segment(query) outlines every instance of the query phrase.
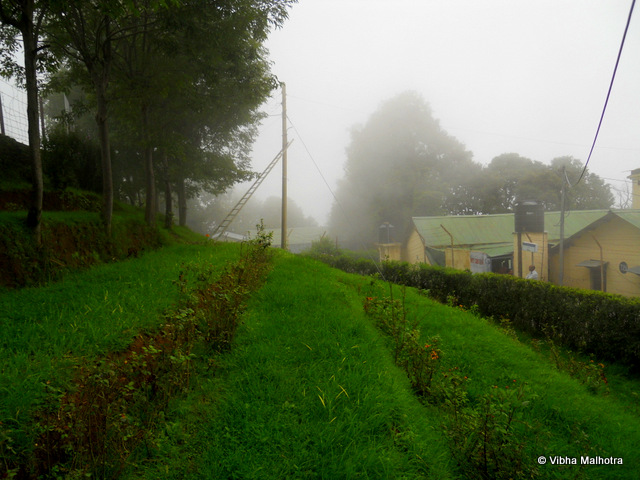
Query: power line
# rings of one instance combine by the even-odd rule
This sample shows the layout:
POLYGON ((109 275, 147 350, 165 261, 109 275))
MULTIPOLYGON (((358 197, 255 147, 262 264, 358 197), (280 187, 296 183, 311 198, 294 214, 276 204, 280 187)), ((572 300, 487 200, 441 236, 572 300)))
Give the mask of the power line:
POLYGON ((628 17, 618 54, 611 80, 603 108, 598 125, 590 151, 581 174, 575 184, 577 185, 583 177, 586 170, 594 149, 603 120, 611 93, 617 70, 626 38, 635 4, 635 0, 632 1, 628 17))
MULTIPOLYGON (((342 213, 349 222, 351 220, 345 209, 330 186, 326 179, 301 136, 299 132, 287 114, 288 120, 306 151, 319 174, 332 196, 334 200, 339 207, 342 213)), ((383 272, 376 259, 369 257, 373 262, 378 272, 383 280, 386 280, 383 272)))

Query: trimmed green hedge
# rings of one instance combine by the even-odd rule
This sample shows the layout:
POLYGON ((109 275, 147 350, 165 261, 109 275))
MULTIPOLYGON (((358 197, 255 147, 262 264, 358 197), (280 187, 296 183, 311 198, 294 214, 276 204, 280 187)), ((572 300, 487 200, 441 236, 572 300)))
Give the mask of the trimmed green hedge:
POLYGON ((546 282, 526 280, 510 276, 490 273, 482 274, 424 265, 412 265, 402 262, 386 262, 379 266, 371 260, 353 260, 346 256, 317 255, 316 258, 344 271, 367 275, 379 273, 388 281, 427 290, 432 297, 442 302, 455 297, 456 304, 469 308, 474 307, 481 315, 498 319, 507 317, 518 330, 540 337, 544 335, 544 327, 555 330, 555 339, 570 349, 594 355, 603 360, 613 361, 629 366, 634 372, 640 372, 640 299, 586 290, 557 286, 546 282))

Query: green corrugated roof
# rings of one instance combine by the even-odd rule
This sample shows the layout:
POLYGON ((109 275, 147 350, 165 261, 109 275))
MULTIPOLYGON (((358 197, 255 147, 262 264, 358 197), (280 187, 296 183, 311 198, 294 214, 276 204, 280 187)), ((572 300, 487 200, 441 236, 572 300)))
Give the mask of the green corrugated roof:
POLYGON ((640 210, 618 210, 613 212, 621 218, 634 226, 640 229, 640 210))
MULTIPOLYGON (((586 232, 592 230, 600 225, 609 221, 614 217, 618 217, 627 222, 636 228, 640 229, 640 210, 611 210, 605 215, 595 220, 590 224, 585 225, 584 227, 564 236, 568 246, 575 238, 580 236, 586 232)), ((558 248, 557 244, 553 247, 558 248)))
MULTIPOLYGON (((413 217, 413 222, 425 245, 437 249, 442 249, 451 246, 451 239, 442 226, 453 235, 453 242, 456 247, 463 247, 484 252, 492 256, 499 256, 513 252, 514 213, 506 214, 465 216, 413 217)), ((565 213, 565 238, 569 237, 592 223, 608 214, 611 210, 588 210, 584 211, 570 211, 565 213)), ((560 212, 545 212, 545 229, 548 233, 549 243, 553 244, 560 240, 560 212)), ((627 210, 615 212, 625 214, 628 219, 621 215, 627 221, 640 223, 640 211, 631 211, 627 210)))
POLYGON ((453 244, 457 246, 468 246, 477 244, 498 243, 504 243, 512 241, 512 234, 514 226, 513 214, 499 214, 497 215, 469 216, 421 217, 413 217, 413 222, 418 232, 424 240, 425 245, 437 248, 443 248, 451 245, 451 238, 440 225, 453 235, 453 244))
MULTIPOLYGON (((565 213, 565 238, 574 234, 596 221, 602 218, 608 214, 611 210, 585 210, 583 211, 569 211, 565 213)), ((545 229, 548 233, 548 239, 549 243, 557 243, 560 238, 560 212, 545 212, 545 229)))

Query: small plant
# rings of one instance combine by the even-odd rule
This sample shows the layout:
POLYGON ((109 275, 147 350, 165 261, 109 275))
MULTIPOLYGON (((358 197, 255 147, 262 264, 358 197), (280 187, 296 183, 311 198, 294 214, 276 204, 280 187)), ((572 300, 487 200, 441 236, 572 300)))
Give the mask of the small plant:
POLYGON ((319 240, 312 242, 309 250, 305 253, 311 256, 315 257, 323 255, 333 256, 337 256, 342 254, 341 250, 337 246, 329 237, 323 235, 319 240))
POLYGON ((500 317, 499 324, 499 328, 503 331, 505 335, 517 341, 519 340, 517 333, 513 325, 512 321, 508 318, 504 317, 500 317))
POLYGON ((604 394, 609 394, 608 385, 608 380, 605 374, 605 365, 590 358, 588 361, 580 360, 574 352, 569 351, 564 354, 553 339, 559 337, 554 327, 545 326, 543 329, 549 349, 549 354, 557 369, 565 371, 571 376, 577 379, 594 393, 598 393, 602 390, 604 394))
POLYGON ((440 338, 436 336, 432 337, 425 342, 421 338, 417 320, 408 318, 404 302, 404 289, 402 301, 395 299, 391 296, 387 297, 366 297, 364 304, 364 309, 367 314, 374 319, 376 326, 393 341, 393 350, 395 363, 404 369, 408 376, 414 391, 421 396, 431 396, 432 382, 441 362, 442 352, 439 346, 440 338))
POLYGON ((492 391, 479 398, 474 407, 461 406, 459 401, 447 402, 447 406, 453 412, 450 422, 446 427, 446 432, 453 445, 453 451, 468 478, 496 479, 529 478, 535 475, 537 467, 525 452, 526 443, 522 440, 524 431, 532 427, 519 418, 521 410, 527 407, 530 401, 526 397, 526 385, 513 380, 513 384, 501 388, 496 385, 492 386, 492 391))
POLYGON ((446 297, 446 305, 453 308, 457 308, 458 306, 458 299, 456 296, 449 294, 446 297))

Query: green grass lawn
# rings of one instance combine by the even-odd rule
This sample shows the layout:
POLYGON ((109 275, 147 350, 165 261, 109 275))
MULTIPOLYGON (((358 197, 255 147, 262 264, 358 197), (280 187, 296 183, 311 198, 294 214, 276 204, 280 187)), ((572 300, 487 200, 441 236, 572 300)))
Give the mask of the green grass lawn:
MULTIPOLYGON (((404 298, 408 317, 417 321, 424 340, 438 336, 441 353, 437 375, 466 375, 466 416, 478 425, 457 426, 445 404, 415 395, 404 371, 393 362, 391 339, 382 334, 362 308, 366 297, 389 295, 389 286, 382 281, 343 273, 313 260, 279 252, 265 285, 251 297, 231 350, 203 360, 187 394, 173 399, 155 427, 154 441, 143 445, 126 472, 125 478, 236 478, 241 479, 340 478, 490 478, 460 459, 460 449, 447 433, 459 428, 477 437, 482 431, 484 401, 497 402, 525 383, 524 398, 517 407, 510 447, 526 469, 511 474, 523 478, 636 479, 640 470, 638 402, 639 381, 616 374, 608 365, 609 388, 593 388, 556 367, 546 350, 536 351, 527 341, 519 342, 486 319, 435 302, 414 290, 394 287, 394 298, 404 298), (623 465, 553 465, 550 460, 588 456, 623 458, 623 465), (540 455, 549 463, 537 465, 540 455)), ((11 432, 14 447, 29 445, 32 408, 39 406, 48 391, 65 387, 76 363, 124 348, 138 332, 153 330, 163 322, 163 313, 178 301, 176 281, 184 263, 211 264, 218 268, 240 256, 238 244, 178 245, 145 254, 140 258, 67 275, 61 282, 42 288, 0 293, 0 421, 3 432, 11 432)))
MULTIPOLYGON (((389 344, 362 311, 364 297, 389 293, 387 284, 333 270, 309 260, 282 254, 264 288, 252 298, 234 349, 218 359, 217 376, 205 378, 187 399, 177 402, 158 438, 158 448, 149 464, 131 473, 131 478, 400 478, 482 478, 482 472, 457 465, 458 453, 444 431, 453 424, 444 408, 416 399, 403 372, 393 363, 389 344)), ((596 393, 553 365, 548 357, 511 338, 488 321, 433 301, 408 288, 405 301, 410 315, 418 317, 423 337, 440 336, 443 355, 440 375, 454 369, 468 377, 467 386, 470 407, 500 390, 526 383, 525 405, 517 410, 518 449, 528 468, 522 478, 636 478, 640 467, 640 456, 635 446, 640 439, 640 421, 625 392, 638 387, 637 381, 618 379, 618 386, 624 392, 596 393), (586 455, 622 458, 624 465, 552 465, 556 457, 578 459, 586 455), (538 466, 538 456, 546 457, 548 464, 538 466)))
POLYGON ((13 440, 22 445, 26 445, 34 432, 29 426, 31 411, 42 403, 46 395, 67 385, 73 374, 73 365, 110 352, 124 349, 138 332, 155 330, 163 321, 163 312, 174 304, 178 297, 178 288, 174 283, 184 265, 192 262, 213 264, 221 270, 227 262, 239 258, 238 245, 219 244, 215 245, 177 245, 150 252, 139 258, 105 265, 89 270, 67 274, 61 281, 41 288, 30 288, 0 292, 0 421, 4 427, 12 430, 13 440))

